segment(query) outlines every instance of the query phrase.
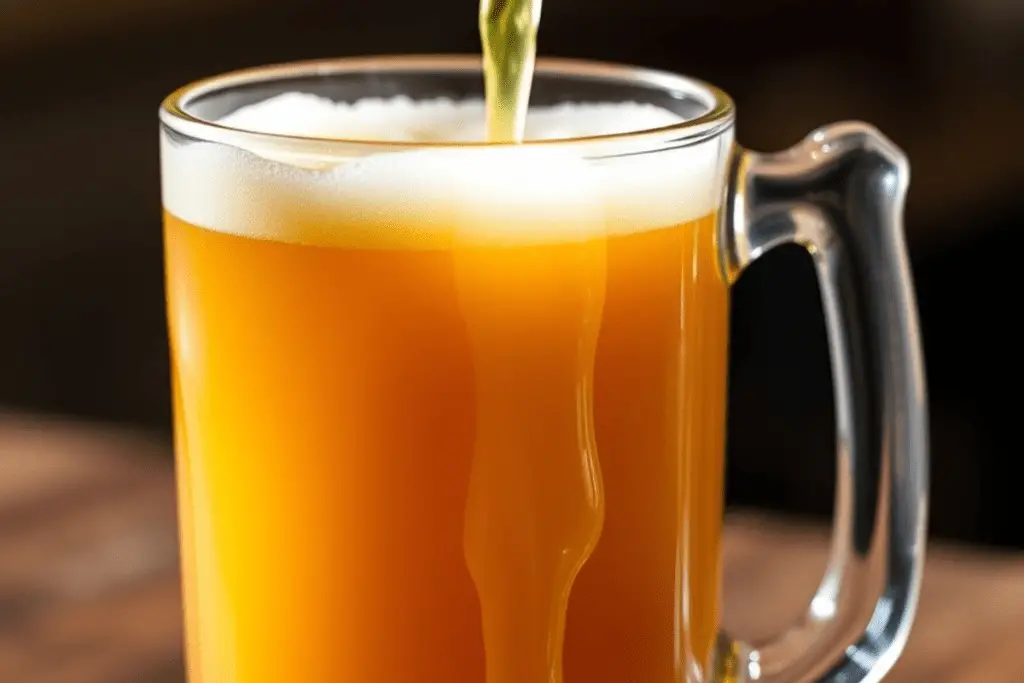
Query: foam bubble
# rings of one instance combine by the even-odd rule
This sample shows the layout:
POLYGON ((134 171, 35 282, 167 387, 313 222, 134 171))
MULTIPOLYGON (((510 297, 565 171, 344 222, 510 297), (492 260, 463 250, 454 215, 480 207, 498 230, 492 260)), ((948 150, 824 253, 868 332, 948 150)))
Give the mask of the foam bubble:
MULTIPOLYGON (((443 245, 454 239, 492 243, 511 243, 580 239, 597 234, 650 230, 684 222, 715 211, 720 201, 727 137, 677 149, 597 161, 582 158, 587 150, 579 145, 404 149, 331 160, 283 149, 281 145, 261 145, 242 150, 211 143, 182 143, 162 136, 163 196, 166 209, 181 219, 217 231, 306 243, 386 246, 443 245)), ((477 100, 364 99, 354 103, 337 103, 308 94, 289 93, 237 110, 220 121, 225 125, 250 131, 307 137, 372 141, 471 142, 484 139, 483 103, 477 100)), ((674 113, 649 105, 623 104, 570 104, 530 109, 526 138, 535 140, 594 136, 660 127, 680 121, 674 113)))

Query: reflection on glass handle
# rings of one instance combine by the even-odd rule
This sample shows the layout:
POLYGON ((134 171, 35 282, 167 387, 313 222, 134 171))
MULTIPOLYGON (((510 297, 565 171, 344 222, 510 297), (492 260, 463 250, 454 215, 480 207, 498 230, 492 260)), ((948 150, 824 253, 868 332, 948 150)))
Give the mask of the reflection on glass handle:
POLYGON ((910 169, 903 153, 875 129, 862 123, 839 123, 814 132, 795 147, 777 154, 760 154, 738 150, 734 157, 723 239, 726 266, 733 277, 771 248, 788 242, 803 245, 812 256, 819 279, 827 323, 835 397, 838 462, 832 554, 827 570, 802 623, 769 642, 738 646, 738 678, 775 683, 855 683, 880 681, 896 661, 908 636, 918 598, 926 531, 928 459, 926 391, 915 302, 901 222, 910 169))

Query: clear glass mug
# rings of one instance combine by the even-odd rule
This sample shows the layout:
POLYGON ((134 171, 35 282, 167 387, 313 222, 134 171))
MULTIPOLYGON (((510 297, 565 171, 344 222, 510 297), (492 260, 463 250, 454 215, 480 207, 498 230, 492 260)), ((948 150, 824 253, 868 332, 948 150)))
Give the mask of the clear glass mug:
POLYGON ((913 620, 924 554, 928 465, 925 386, 915 304, 901 226, 909 167, 902 152, 868 124, 842 123, 817 130, 792 149, 771 155, 746 151, 733 144, 733 104, 725 93, 691 78, 629 67, 560 60, 538 61, 532 104, 645 102, 675 112, 685 121, 645 131, 505 146, 465 143, 321 139, 245 131, 215 121, 240 107, 286 91, 301 91, 343 101, 388 97, 467 99, 483 96, 479 57, 391 57, 312 62, 253 69, 201 81, 170 95, 160 111, 167 282, 189 672, 193 682, 554 683, 878 681, 896 661, 913 620), (828 327, 836 397, 838 476, 832 559, 804 620, 771 642, 745 644, 720 633, 720 582, 729 287, 752 261, 779 244, 805 245, 817 266, 828 327))

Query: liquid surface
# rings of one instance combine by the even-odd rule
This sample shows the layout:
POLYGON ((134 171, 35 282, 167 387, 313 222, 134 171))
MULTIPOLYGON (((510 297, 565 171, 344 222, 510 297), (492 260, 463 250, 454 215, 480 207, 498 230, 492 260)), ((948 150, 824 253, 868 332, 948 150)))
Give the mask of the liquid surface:
MULTIPOLYGON (((256 155, 208 145, 178 146, 164 139, 168 303, 172 345, 190 675, 195 683, 363 682, 368 683, 681 683, 691 662, 705 660, 717 629, 728 292, 716 256, 717 144, 598 166, 563 153, 525 149, 398 152, 316 169, 263 150, 256 155)), ((364 113, 380 106, 426 134, 444 135, 449 121, 408 104, 362 104, 364 113)), ((564 130, 599 123, 584 110, 567 108, 550 119, 564 130)), ((309 110, 327 126, 330 112, 354 120, 364 115, 326 102, 309 110)), ((625 126, 629 104, 589 110, 625 126)), ((460 107, 482 114, 479 104, 434 104, 437 113, 460 107)), ((270 126, 281 101, 264 105, 262 125, 270 126)))
MULTIPOLYGON (((722 135, 715 140, 680 148, 590 164, 580 157, 584 150, 570 146, 526 146, 499 148, 419 148, 377 151, 367 157, 356 147, 351 159, 323 159, 263 144, 248 152, 208 143, 178 145, 163 136, 161 157, 164 206, 187 222, 237 234, 311 244, 359 245, 377 248, 449 247, 455 238, 489 244, 516 244, 574 240, 589 236, 626 233, 679 224, 715 212, 720 203, 730 136, 722 135)), ((405 98, 338 104, 309 95, 292 93, 240 110, 222 122, 252 131, 333 138, 394 141, 478 141, 485 138, 483 102, 411 101, 405 98)), ((642 103, 563 105, 531 109, 527 125, 529 141, 612 134, 659 127, 680 121, 673 113, 642 103)))

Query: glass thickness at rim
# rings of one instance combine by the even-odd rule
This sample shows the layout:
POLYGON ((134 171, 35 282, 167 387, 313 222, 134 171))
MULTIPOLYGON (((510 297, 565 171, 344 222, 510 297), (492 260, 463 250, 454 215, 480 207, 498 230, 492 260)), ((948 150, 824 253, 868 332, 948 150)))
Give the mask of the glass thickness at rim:
MULTIPOLYGON (((198 116, 190 111, 190 105, 200 98, 259 83, 314 77, 325 78, 381 73, 404 79, 449 75, 480 76, 482 90, 482 61, 479 55, 396 55, 312 60, 242 69, 203 79, 179 88, 164 100, 160 109, 160 121, 171 130, 194 139, 245 148, 255 144, 309 148, 328 153, 331 148, 380 150, 508 147, 510 143, 468 142, 427 142, 324 138, 255 132, 225 125, 198 116)), ((707 105, 707 111, 694 118, 666 127, 594 136, 525 141, 516 147, 578 146, 582 144, 649 143, 652 147, 708 140, 731 128, 734 116, 733 102, 725 92, 700 80, 663 71, 596 61, 538 57, 535 74, 539 77, 602 81, 609 85, 636 86, 676 96, 693 98, 707 105)))

